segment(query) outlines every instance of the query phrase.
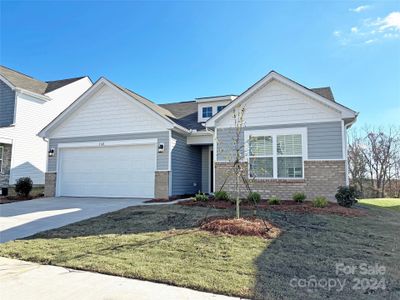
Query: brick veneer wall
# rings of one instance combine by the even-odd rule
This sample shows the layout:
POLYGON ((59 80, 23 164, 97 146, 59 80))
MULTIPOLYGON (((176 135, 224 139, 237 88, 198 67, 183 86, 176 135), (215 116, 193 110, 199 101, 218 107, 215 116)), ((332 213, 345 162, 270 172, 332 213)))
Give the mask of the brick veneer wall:
MULTIPOLYGON (((345 161, 341 160, 323 160, 319 161, 304 161, 304 179, 263 179, 249 180, 252 191, 260 193, 263 198, 268 198, 272 196, 276 196, 284 200, 292 199, 292 195, 296 192, 303 192, 307 195, 307 199, 310 200, 317 196, 323 196, 332 201, 336 201, 334 196, 338 186, 345 185, 345 161)), ((227 177, 231 171, 232 163, 216 162, 215 166, 216 188, 216 192, 220 189, 227 177)), ((231 193, 235 190, 235 177, 230 175, 225 184, 223 189, 231 193)), ((240 189, 243 191, 241 196, 245 197, 248 193, 243 184, 240 189)), ((247 162, 243 162, 243 167, 247 173, 247 162)))
MULTIPOLYGON (((156 171, 155 174, 155 197, 158 198, 168 198, 169 194, 169 172, 167 171, 156 171)), ((56 182, 57 174, 53 172, 48 172, 46 173, 45 174, 45 186, 44 193, 45 197, 53 197, 55 196, 56 186, 56 182)))
POLYGON ((6 144, 0 144, 0 146, 4 147, 2 169, 0 173, 0 188, 4 188, 9 186, 9 180, 11 164, 12 149, 12 145, 6 144))
POLYGON ((48 172, 46 173, 45 174, 45 181, 44 196, 47 197, 54 197, 55 195, 56 187, 56 183, 57 173, 53 172, 48 172))
POLYGON ((169 171, 156 171, 155 174, 155 198, 165 198, 165 199, 169 197, 169 171))

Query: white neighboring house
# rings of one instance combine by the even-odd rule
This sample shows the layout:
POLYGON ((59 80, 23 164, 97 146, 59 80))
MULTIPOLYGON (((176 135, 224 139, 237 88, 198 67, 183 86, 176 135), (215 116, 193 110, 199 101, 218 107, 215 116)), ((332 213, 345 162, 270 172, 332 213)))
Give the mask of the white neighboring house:
POLYGON ((30 177, 35 186, 44 185, 48 148, 47 141, 37 136, 38 132, 65 109, 93 84, 88 76, 52 81, 41 81, 6 67, 0 65, 0 193, 10 186, 14 185, 16 180, 21 177, 30 177))

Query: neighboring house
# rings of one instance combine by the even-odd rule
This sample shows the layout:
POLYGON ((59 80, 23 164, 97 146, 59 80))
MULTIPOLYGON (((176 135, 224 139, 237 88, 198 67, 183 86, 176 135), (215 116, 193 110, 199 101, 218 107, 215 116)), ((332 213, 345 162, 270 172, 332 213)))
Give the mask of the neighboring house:
POLYGON ((31 178, 35 186, 44 185, 47 159, 47 141, 37 136, 38 132, 93 84, 88 77, 83 77, 44 82, 0 65, 0 194, 2 189, 14 185, 18 178, 27 176, 31 178))
MULTIPOLYGON (((305 192, 309 198, 320 195, 333 199, 337 186, 347 184, 346 130, 356 121, 357 113, 334 101, 330 88, 309 89, 273 71, 238 96, 234 95, 198 98, 193 101, 158 105, 104 78, 100 79, 68 108, 40 132, 40 136, 48 139, 51 153, 48 162, 45 193, 49 196, 158 197, 195 193, 199 191, 210 192, 220 189, 226 177, 224 172, 233 165, 227 161, 231 153, 234 127, 232 110, 240 104, 245 107, 245 127, 241 139, 245 149, 250 149, 242 162, 252 180, 251 188, 266 197, 273 195, 289 200, 294 192, 305 192)), ((233 182, 231 177, 223 188, 229 192, 233 190, 233 182)))

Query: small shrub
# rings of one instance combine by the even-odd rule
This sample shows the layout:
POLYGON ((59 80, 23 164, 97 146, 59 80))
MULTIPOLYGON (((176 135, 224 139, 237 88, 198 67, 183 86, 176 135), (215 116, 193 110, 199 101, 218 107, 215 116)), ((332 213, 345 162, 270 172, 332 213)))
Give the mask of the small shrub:
POLYGON ((15 192, 20 196, 28 196, 32 189, 33 185, 31 178, 27 177, 21 177, 16 181, 15 192))
POLYGON ((278 198, 279 197, 273 196, 268 200, 268 204, 273 205, 279 205, 280 203, 280 199, 278 198))
POLYGON ((294 193, 292 197, 294 201, 300 203, 304 202, 305 198, 306 200, 306 195, 304 193, 300 192, 296 193, 294 193))
POLYGON ((220 191, 215 192, 214 196, 215 200, 228 201, 230 200, 229 194, 225 191, 222 190, 220 191))
POLYGON ((259 203, 261 199, 261 195, 259 193, 255 192, 250 192, 247 198, 247 201, 251 202, 255 204, 259 203))
POLYGON ((356 198, 360 195, 356 188, 352 186, 339 186, 336 194, 335 197, 339 205, 343 206, 344 207, 350 207, 356 203, 358 203, 357 202, 356 198))
POLYGON ((209 200, 209 198, 206 194, 205 196, 205 193, 200 192, 196 194, 195 195, 195 200, 197 201, 201 201, 205 202, 209 200))
POLYGON ((317 196, 317 198, 316 196, 312 202, 312 205, 315 207, 322 208, 326 207, 328 204, 328 202, 326 198, 321 196, 317 196))

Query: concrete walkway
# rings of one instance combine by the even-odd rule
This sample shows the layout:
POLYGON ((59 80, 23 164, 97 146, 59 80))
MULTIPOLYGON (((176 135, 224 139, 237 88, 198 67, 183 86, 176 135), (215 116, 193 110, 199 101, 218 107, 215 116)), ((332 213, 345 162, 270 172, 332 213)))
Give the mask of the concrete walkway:
POLYGON ((195 300, 200 299, 204 300, 211 299, 217 300, 238 299, 230 297, 201 292, 162 284, 88 272, 68 269, 60 267, 39 265, 32 263, 0 257, 0 299, 5 300, 26 299, 37 300, 88 299, 104 300, 129 299, 139 300, 152 299, 160 299, 164 300, 181 299, 195 300))
MULTIPOLYGON (((128 206, 143 205, 155 205, 160 203, 143 204, 146 199, 99 198, 80 198, 60 197, 58 198, 45 198, 11 203, 0 205, 0 242, 4 242, 29 236, 42 231, 60 227, 72 223, 100 215, 109 212, 119 210, 128 206)), ((170 204, 175 202, 169 202, 170 204)))

